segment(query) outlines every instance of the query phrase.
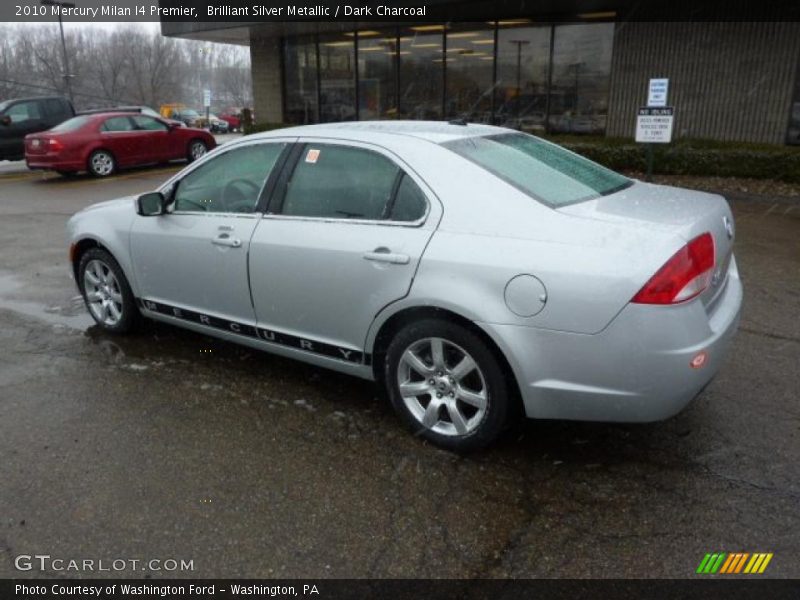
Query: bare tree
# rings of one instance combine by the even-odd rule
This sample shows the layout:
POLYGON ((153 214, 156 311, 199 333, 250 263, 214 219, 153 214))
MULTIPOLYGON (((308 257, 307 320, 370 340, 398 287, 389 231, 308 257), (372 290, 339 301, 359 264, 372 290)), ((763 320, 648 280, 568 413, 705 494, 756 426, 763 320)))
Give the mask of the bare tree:
MULTIPOLYGON (((77 108, 124 104, 144 104, 156 108, 165 102, 180 102, 197 106, 205 88, 212 88, 215 105, 220 108, 252 105, 249 54, 241 47, 169 38, 129 25, 110 32, 73 29, 67 31, 67 44, 70 72, 77 108)), ((63 60, 58 33, 55 26, 22 27, 0 24, 0 99, 30 95, 65 92, 63 60)))

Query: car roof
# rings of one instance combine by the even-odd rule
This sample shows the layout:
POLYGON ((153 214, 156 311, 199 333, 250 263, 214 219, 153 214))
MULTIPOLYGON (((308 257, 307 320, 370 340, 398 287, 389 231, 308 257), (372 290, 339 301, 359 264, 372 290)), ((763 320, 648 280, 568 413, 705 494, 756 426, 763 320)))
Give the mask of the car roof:
POLYGON ((86 117, 97 120, 106 118, 122 116, 122 117, 143 116, 152 118, 156 118, 149 115, 142 115, 129 110, 110 110, 105 112, 90 112, 77 114, 76 117, 86 117))
POLYGON ((352 140, 369 142, 386 135, 413 137, 436 143, 443 143, 459 139, 513 132, 508 129, 489 125, 458 122, 430 121, 406 121, 386 120, 384 121, 360 121, 306 125, 274 130, 248 136, 250 139, 288 136, 313 136, 337 138, 346 138, 352 140))

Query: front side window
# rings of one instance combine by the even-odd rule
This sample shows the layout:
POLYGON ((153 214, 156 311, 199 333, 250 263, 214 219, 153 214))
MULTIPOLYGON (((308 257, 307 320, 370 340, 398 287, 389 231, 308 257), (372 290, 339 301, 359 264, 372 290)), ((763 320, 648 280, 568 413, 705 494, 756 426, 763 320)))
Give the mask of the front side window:
POLYGON ((594 198, 621 190, 631 184, 630 179, 556 145, 526 134, 511 133, 482 137, 467 138, 445 143, 445 147, 470 160, 536 199, 552 206, 560 206, 594 198))
POLYGON ((307 144, 287 184, 281 214, 296 216, 343 219, 358 219, 377 220, 385 218, 385 212, 395 190, 395 184, 401 172, 397 165, 382 155, 372 151, 354 147, 307 144))
POLYGON ((125 116, 118 117, 113 117, 106 120, 100 130, 107 132, 121 132, 132 131, 134 128, 133 124, 129 118, 125 116))
POLYGON ((27 102, 21 102, 14 105, 6 112, 6 116, 10 117, 12 123, 16 123, 41 118, 40 105, 34 101, 29 101, 27 102))
POLYGON ((230 213, 253 213, 256 209, 263 186, 286 144, 282 143, 264 143, 231 150, 209 160, 180 180, 174 193, 174 211, 230 213))
POLYGON ((152 118, 144 116, 134 116, 133 120, 138 130, 159 131, 167 131, 168 127, 163 123, 152 118))

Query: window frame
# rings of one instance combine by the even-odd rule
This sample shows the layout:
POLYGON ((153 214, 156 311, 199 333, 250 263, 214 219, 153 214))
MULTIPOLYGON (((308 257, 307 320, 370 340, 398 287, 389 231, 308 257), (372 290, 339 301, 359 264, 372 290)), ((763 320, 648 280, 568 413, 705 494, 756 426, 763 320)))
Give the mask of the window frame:
POLYGON ((404 161, 386 148, 366 142, 336 138, 320 138, 304 137, 297 140, 277 180, 268 200, 267 210, 263 213, 263 218, 282 220, 325 222, 359 225, 367 224, 394 227, 423 227, 432 211, 431 190, 425 183, 404 161), (394 207, 400 183, 404 176, 410 177, 422 192, 426 205, 423 215, 415 221, 395 221, 388 218, 374 219, 364 219, 286 215, 281 213, 288 182, 309 145, 339 146, 364 150, 377 153, 393 163, 399 170, 392 187, 392 194, 387 202, 387 206, 394 207))
POLYGON ((267 202, 288 158, 295 146, 296 137, 277 137, 260 139, 226 145, 206 154, 200 159, 165 182, 157 191, 165 195, 167 202, 167 215, 204 217, 211 218, 222 216, 236 218, 261 218, 265 210, 267 202), (175 196, 181 181, 211 161, 231 152, 252 146, 262 145, 264 144, 281 144, 285 145, 270 173, 263 184, 254 211, 250 213, 232 212, 218 212, 174 210, 175 196))

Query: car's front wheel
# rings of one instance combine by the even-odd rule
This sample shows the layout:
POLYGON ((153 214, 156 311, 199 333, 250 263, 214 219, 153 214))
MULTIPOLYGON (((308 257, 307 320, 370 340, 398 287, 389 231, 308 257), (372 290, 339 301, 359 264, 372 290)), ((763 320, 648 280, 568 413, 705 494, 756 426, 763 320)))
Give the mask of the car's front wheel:
POLYGON ((509 414, 509 401, 508 388, 503 370, 495 355, 485 342, 472 331, 453 322, 436 319, 426 319, 405 326, 397 333, 387 349, 384 366, 384 379, 391 402, 396 410, 416 434, 444 448, 461 452, 478 449, 494 441, 506 427, 509 414))
POLYGON ((103 329, 115 333, 125 333, 133 329, 138 322, 140 317, 134 296, 120 266, 110 253, 100 248, 91 248, 84 253, 80 260, 78 270, 79 285, 87 307, 95 322, 103 329))

